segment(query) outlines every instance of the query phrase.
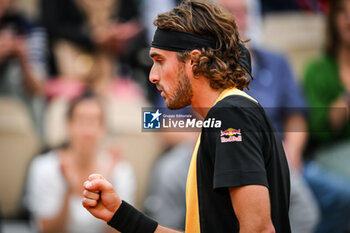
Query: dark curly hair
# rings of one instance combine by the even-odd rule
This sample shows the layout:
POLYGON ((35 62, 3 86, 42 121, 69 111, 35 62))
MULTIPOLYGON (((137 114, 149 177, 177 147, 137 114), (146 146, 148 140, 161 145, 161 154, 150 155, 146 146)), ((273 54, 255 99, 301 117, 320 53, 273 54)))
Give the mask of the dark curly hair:
MULTIPOLYGON (((234 18, 231 14, 221 9, 219 6, 204 0, 186 0, 169 12, 159 14, 153 24, 162 30, 176 30, 191 33, 215 40, 217 48, 202 49, 201 54, 195 60, 193 68, 194 75, 201 74, 210 80, 210 86, 214 89, 223 89, 235 87, 241 90, 249 86, 250 81, 247 77, 248 72, 239 64, 238 59, 240 55, 239 48, 239 43, 247 42, 241 40, 239 34, 234 18)), ((183 62, 187 59, 191 51, 178 52, 178 59, 183 62)))

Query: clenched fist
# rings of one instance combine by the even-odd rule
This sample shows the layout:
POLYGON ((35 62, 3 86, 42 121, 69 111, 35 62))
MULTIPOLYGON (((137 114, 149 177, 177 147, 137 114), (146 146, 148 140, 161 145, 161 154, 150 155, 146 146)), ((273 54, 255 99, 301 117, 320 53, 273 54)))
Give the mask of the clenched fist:
POLYGON ((88 177, 88 180, 84 184, 84 188, 83 195, 84 197, 82 201, 83 206, 94 216, 107 222, 111 221, 110 220, 118 209, 122 202, 110 183, 101 175, 97 174, 93 174, 88 177))

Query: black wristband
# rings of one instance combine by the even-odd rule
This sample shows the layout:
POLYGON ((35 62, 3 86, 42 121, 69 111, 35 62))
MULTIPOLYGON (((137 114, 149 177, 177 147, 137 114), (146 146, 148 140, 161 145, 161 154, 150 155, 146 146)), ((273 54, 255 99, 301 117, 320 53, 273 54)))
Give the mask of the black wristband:
POLYGON ((121 205, 112 218, 107 224, 110 226, 123 233, 153 233, 156 229, 158 225, 159 224, 155 221, 146 216, 135 208, 124 201, 123 200, 121 205))

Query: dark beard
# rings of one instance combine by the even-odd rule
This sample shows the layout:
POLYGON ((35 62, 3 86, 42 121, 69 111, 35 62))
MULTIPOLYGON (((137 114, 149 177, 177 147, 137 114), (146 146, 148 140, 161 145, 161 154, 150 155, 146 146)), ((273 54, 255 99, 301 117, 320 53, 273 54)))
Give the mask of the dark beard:
POLYGON ((178 75, 178 83, 175 90, 174 94, 166 99, 165 103, 168 108, 172 110, 175 110, 183 108, 191 104, 191 101, 193 96, 193 92, 192 87, 190 81, 188 77, 184 72, 184 71, 183 67, 180 67, 178 75))

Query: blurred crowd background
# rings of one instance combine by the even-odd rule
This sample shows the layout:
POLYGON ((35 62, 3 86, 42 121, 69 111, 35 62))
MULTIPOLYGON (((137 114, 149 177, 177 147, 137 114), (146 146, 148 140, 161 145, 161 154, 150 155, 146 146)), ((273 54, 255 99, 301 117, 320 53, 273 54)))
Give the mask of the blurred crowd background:
MULTIPOLYGON (((185 218, 185 188, 187 171, 198 132, 142 133, 142 107, 164 107, 163 101, 156 89, 148 80, 148 73, 152 64, 148 54, 154 30, 153 21, 157 14, 170 10, 181 1, 174 0, 0 0, 0 233, 41 232, 111 232, 107 225, 89 215, 81 205, 82 185, 90 173, 101 173, 110 181, 123 198, 163 224, 183 231, 185 218)), ((258 99, 275 126, 283 141, 291 172, 291 201, 290 216, 293 233, 341 233, 350 232, 350 64, 350 0, 213 0, 235 16, 242 39, 246 39, 253 58, 253 79, 247 93, 258 99)))

